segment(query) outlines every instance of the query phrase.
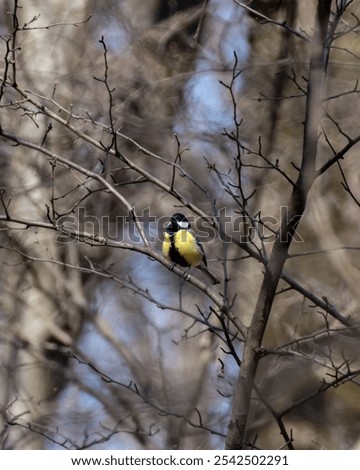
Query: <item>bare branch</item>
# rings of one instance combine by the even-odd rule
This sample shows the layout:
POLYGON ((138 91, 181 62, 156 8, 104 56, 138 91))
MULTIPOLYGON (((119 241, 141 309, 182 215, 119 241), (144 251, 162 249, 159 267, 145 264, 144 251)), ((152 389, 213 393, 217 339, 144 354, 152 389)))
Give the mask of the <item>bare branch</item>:
POLYGON ((280 27, 288 31, 303 40, 307 42, 309 42, 309 37, 305 34, 300 31, 294 29, 289 27, 286 23, 287 22, 281 22, 271 18, 265 15, 250 7, 246 4, 238 0, 233 0, 236 4, 248 12, 252 14, 256 17, 262 20, 266 23, 270 23, 280 27))

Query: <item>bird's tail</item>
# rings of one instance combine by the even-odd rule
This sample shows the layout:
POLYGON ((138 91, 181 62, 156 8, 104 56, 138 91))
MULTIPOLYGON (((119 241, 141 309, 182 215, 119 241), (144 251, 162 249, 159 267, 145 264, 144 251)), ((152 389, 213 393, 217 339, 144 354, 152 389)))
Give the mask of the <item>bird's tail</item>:
POLYGON ((221 283, 220 279, 218 278, 209 271, 208 268, 202 265, 196 267, 201 270, 208 278, 211 282, 213 285, 221 283))

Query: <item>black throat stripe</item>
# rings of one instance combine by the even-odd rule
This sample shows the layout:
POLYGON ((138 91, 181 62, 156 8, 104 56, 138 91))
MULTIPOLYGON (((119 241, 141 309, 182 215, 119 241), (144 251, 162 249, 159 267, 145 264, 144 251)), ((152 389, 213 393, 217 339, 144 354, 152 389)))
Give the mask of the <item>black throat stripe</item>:
POLYGON ((170 234, 170 241, 171 243, 169 253, 169 257, 171 261, 183 267, 188 267, 190 266, 184 258, 185 257, 181 256, 177 249, 175 247, 174 238, 174 234, 170 234))

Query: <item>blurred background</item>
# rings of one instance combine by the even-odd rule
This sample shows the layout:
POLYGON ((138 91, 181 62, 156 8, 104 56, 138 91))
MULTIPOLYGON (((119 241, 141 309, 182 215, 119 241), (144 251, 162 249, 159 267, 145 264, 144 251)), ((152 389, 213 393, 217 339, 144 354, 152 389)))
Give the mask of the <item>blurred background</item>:
MULTIPOLYGON (((216 314, 215 299, 135 248, 144 245, 128 207, 134 208, 153 250, 160 252, 164 222, 173 212, 185 212, 203 242, 210 270, 225 282, 211 289, 244 325, 249 325, 270 251, 301 163, 310 44, 317 4, 315 0, 255 0, 243 3, 230 0, 109 0, 100 3, 92 0, 20 2, 5 0, 0 8, 1 87, 0 190, 1 209, 0 258, 0 365, 0 440, 2 449, 223 449, 244 338, 233 322, 216 314), (67 236, 61 227, 92 234, 93 238, 67 236), (16 138, 33 145, 17 145, 16 138)), ((249 448, 276 449, 287 446, 280 428, 284 425, 295 449, 354 449, 360 446, 358 285, 360 263, 358 238, 360 205, 358 147, 350 144, 348 152, 315 182, 303 220, 300 224, 270 316, 249 417, 247 440, 249 448)), ((360 9, 357 2, 333 1, 330 30, 333 34, 324 97, 317 166, 321 166, 359 136, 360 9)), ((204 282, 201 273, 190 272, 204 282)))

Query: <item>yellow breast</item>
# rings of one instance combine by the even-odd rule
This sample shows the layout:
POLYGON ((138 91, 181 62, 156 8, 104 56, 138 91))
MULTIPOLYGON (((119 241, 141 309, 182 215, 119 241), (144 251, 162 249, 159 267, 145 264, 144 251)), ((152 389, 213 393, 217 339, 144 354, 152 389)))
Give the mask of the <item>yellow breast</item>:
POLYGON ((162 253, 164 257, 165 258, 169 260, 170 258, 171 239, 169 234, 165 232, 164 234, 164 238, 162 246, 162 253))
POLYGON ((180 230, 174 234, 174 244, 181 257, 185 259, 188 265, 192 266, 196 266, 200 264, 203 258, 203 254, 199 248, 196 242, 194 235, 190 232, 186 230, 180 230))
POLYGON ((186 230, 180 230, 173 234, 165 233, 162 248, 162 252, 164 257, 169 260, 184 267, 195 266, 199 265, 203 259, 204 255, 193 234, 186 230))

